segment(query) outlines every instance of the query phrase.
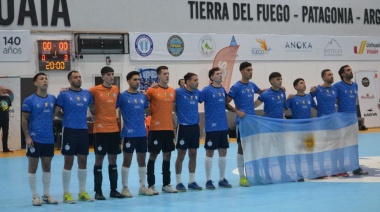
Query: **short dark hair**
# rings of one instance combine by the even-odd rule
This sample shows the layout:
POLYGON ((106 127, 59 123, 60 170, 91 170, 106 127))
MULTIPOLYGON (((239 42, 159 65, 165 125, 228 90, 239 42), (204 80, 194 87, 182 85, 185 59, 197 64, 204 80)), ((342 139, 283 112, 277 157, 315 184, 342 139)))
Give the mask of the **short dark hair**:
POLYGON ((159 66, 156 70, 157 75, 159 75, 163 69, 164 71, 165 69, 168 70, 168 67, 166 66, 159 66))
POLYGON ((69 72, 67 77, 68 79, 69 80, 72 74, 75 73, 80 73, 78 71, 74 70, 73 70, 69 72))
POLYGON ((185 83, 189 80, 190 80, 192 76, 198 76, 194 73, 188 72, 185 76, 184 74, 184 79, 185 83))
POLYGON ((109 67, 110 66, 106 66, 102 68, 101 71, 101 75, 103 76, 108 73, 110 72, 114 72, 113 68, 109 67))
POLYGON ((139 75, 139 72, 135 71, 132 71, 128 73, 126 77, 126 80, 130 80, 134 75, 139 75))
POLYGON ((252 66, 252 64, 246 61, 244 63, 243 61, 240 65, 239 69, 240 71, 248 67, 252 66))
MULTIPOLYGON (((178 84, 180 87, 181 80, 185 80, 184 79, 180 79, 178 80, 178 84)), ((186 82, 187 81, 185 81, 185 82, 186 82)))
POLYGON ((269 81, 274 78, 281 77, 282 77, 280 73, 278 72, 272 72, 269 76, 269 81))
POLYGON ((338 72, 341 79, 342 81, 343 79, 342 73, 343 74, 344 73, 344 69, 347 67, 349 67, 349 65, 345 65, 341 67, 338 72))
POLYGON ((211 76, 213 76, 215 72, 220 70, 220 68, 219 67, 215 67, 211 69, 210 68, 208 75, 210 80, 212 81, 211 76))
POLYGON ((295 88, 300 81, 304 81, 305 80, 301 78, 297 78, 293 83, 293 87, 295 88))
POLYGON ((33 79, 35 83, 35 81, 36 81, 38 77, 42 75, 47 76, 45 73, 37 73, 34 77, 33 79))
POLYGON ((330 69, 324 69, 321 73, 321 77, 323 78, 326 72, 331 71, 330 69))

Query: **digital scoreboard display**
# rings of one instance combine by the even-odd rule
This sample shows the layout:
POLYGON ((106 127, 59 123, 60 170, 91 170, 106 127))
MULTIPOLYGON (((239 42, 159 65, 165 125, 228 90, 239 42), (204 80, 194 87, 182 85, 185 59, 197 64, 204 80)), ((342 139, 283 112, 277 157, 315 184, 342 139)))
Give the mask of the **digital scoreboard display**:
POLYGON ((38 40, 38 61, 39 71, 71 71, 70 54, 70 40, 38 40))

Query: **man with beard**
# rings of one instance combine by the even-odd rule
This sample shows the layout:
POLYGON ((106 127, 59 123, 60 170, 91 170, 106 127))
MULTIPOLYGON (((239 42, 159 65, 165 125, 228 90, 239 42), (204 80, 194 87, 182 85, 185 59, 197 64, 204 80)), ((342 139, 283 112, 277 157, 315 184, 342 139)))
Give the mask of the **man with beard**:
MULTIPOLYGON (((351 67, 348 65, 343 65, 339 70, 339 75, 341 79, 341 81, 339 82, 334 84, 333 86, 337 91, 338 108, 338 112, 352 113, 356 115, 357 114, 356 107, 357 98, 358 86, 356 83, 352 81, 353 77, 353 73, 351 67)), ((352 172, 355 175, 368 175, 368 172, 367 172, 363 170, 360 167, 352 172)), ((358 154, 357 151, 356 154, 358 154)))

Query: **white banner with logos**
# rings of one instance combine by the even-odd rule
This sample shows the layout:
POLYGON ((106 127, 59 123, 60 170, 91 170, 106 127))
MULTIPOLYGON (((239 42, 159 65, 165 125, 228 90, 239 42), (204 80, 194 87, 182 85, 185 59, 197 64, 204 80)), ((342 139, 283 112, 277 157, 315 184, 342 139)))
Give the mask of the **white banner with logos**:
MULTIPOLYGON (((13 149, 21 149, 21 133, 20 129, 21 123, 21 110, 20 95, 21 97, 20 90, 20 78, 18 77, 0 77, 0 85, 4 86, 6 89, 7 94, 8 94, 12 102, 12 105, 9 110, 9 127, 8 144, 8 148, 13 149)), ((1 135, 0 140, 2 137, 2 133, 1 131, 1 135)), ((2 150, 2 145, 0 142, 1 148, 2 150)))
POLYGON ((0 61, 30 61, 31 59, 31 40, 30 31, 26 30, 0 30, 0 61))
POLYGON ((134 61, 164 61, 203 60, 214 60, 215 55, 223 48, 234 45, 238 45, 239 47, 236 60, 242 61, 246 60, 250 61, 255 60, 265 61, 286 60, 311 61, 319 60, 321 61, 332 60, 336 61, 345 60, 353 61, 358 60, 380 60, 380 37, 348 36, 317 36, 295 35, 263 35, 241 34, 213 34, 191 33, 144 33, 132 32, 130 35, 130 59, 134 61))
POLYGON ((380 121, 379 114, 380 116, 380 111, 377 106, 379 100, 378 85, 378 71, 359 71, 355 73, 356 81, 358 85, 358 95, 361 117, 364 118, 364 123, 366 127, 380 127, 380 121))

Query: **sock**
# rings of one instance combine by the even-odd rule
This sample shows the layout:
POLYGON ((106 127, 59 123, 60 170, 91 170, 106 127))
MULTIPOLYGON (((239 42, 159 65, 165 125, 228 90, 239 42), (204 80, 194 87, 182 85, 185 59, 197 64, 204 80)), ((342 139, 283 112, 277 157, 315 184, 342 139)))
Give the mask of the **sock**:
POLYGON ((87 173, 87 169, 78 169, 78 176, 79 186, 79 190, 80 192, 84 192, 85 191, 86 183, 87 173))
MULTIPOLYGON (((123 188, 128 187, 128 182, 129 172, 129 168, 125 167, 122 167, 121 171, 122 179, 122 184, 123 188)), ((145 176, 145 173, 144 174, 145 176)))
POLYGON ((42 175, 43 189, 43 193, 44 195, 48 195, 49 193, 50 184, 51 178, 51 173, 49 172, 43 172, 42 175))
POLYGON ((240 177, 245 177, 244 170, 244 156, 241 154, 237 154, 237 166, 240 177))
POLYGON ((62 173, 63 189, 64 193, 68 193, 70 192, 69 189, 71 177, 71 170, 67 170, 63 169, 62 173))
POLYGON ((115 191, 117 188, 118 174, 117 169, 117 165, 109 165, 108 167, 109 175, 110 185, 111 191, 115 191))
POLYGON ((146 178, 146 167, 138 167, 138 171, 140 183, 140 187, 145 186, 146 178))
POLYGON ((151 160, 148 160, 147 170, 148 186, 150 187, 155 185, 155 176, 154 172, 155 166, 155 161, 151 160))
POLYGON ((169 185, 171 181, 170 176, 171 172, 170 171, 170 161, 167 161, 163 160, 162 168, 163 180, 163 186, 165 186, 169 185))
POLYGON ((34 195, 38 195, 37 191, 36 182, 36 174, 28 173, 29 184, 31 191, 33 195, 34 197, 34 195))
POLYGON ((211 157, 207 157, 206 155, 205 163, 206 173, 206 177, 207 181, 211 180, 212 163, 213 158, 211 157))
POLYGON ((191 183, 195 182, 195 173, 189 173, 189 183, 191 183))
POLYGON ((181 174, 176 174, 176 178, 177 184, 178 184, 182 183, 181 176, 181 174))
POLYGON ((224 179, 225 177, 226 161, 226 157, 219 157, 218 162, 220 177, 220 181, 224 179))
POLYGON ((102 182, 103 178, 102 173, 102 166, 94 166, 94 191, 97 192, 102 192, 102 182))

